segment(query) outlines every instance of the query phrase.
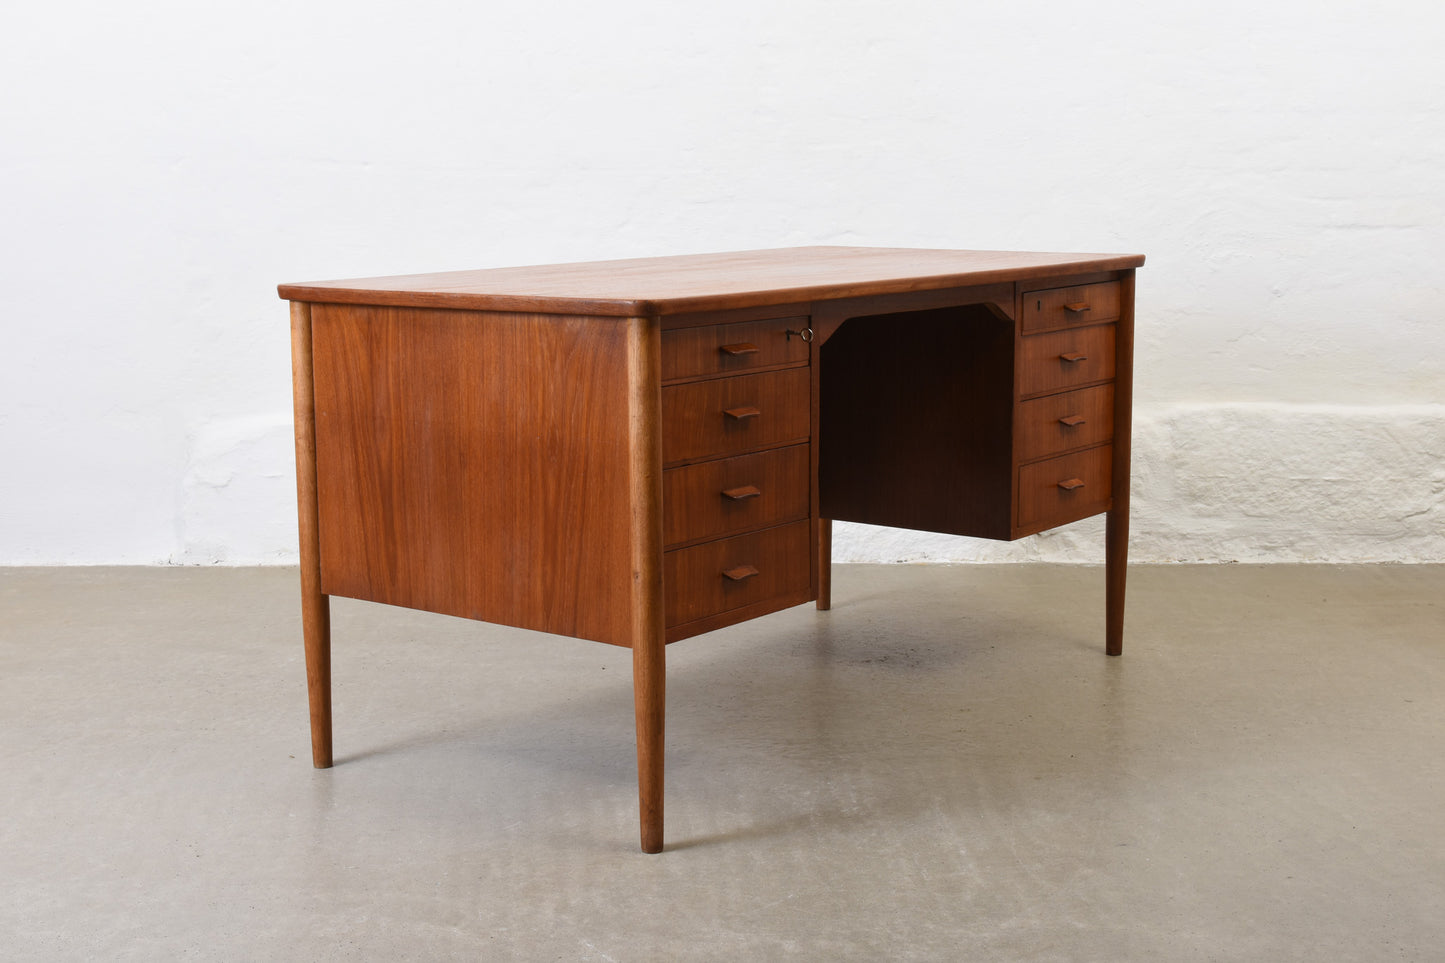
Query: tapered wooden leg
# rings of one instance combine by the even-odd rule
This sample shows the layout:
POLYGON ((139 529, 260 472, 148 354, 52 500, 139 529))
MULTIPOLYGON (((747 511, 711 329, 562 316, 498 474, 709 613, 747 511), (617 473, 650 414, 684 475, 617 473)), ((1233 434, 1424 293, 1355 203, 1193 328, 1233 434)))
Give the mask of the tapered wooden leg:
POLYGON ((1116 327, 1116 379, 1111 471, 1112 475, 1111 505, 1106 524, 1106 653, 1115 657, 1122 654, 1129 529, 1132 417, 1132 390, 1135 276, 1133 270, 1122 274, 1120 280, 1121 312, 1116 327))
POLYGON ((310 590, 303 579, 302 596, 303 626, 313 763, 316 768, 330 768, 333 764, 330 659, 330 632, 329 597, 310 590))
POLYGON ((330 631, 329 598, 322 593, 320 576, 311 313, 309 303, 291 302, 294 413, 303 631, 313 759, 314 767, 327 768, 333 764, 330 664, 330 631))
POLYGON ((829 610, 831 606, 832 531, 832 519, 820 519, 818 525, 817 555, 818 589, 816 608, 821 611, 829 610))
POLYGON ((644 853, 659 853, 663 847, 664 730, 665 702, 665 653, 662 634, 658 632, 652 641, 638 640, 633 647, 634 694, 636 725, 641 848, 644 853))
POLYGON ((656 318, 633 318, 628 320, 629 353, 629 425, 632 525, 632 642, 641 848, 646 853, 661 853, 664 844, 663 823, 665 683, 665 624, 662 565, 663 553, 662 519, 660 325, 656 318))
POLYGON ((1127 498, 1122 506, 1116 500, 1114 509, 1109 511, 1106 524, 1106 654, 1113 656, 1122 655, 1127 567, 1128 514, 1127 498))

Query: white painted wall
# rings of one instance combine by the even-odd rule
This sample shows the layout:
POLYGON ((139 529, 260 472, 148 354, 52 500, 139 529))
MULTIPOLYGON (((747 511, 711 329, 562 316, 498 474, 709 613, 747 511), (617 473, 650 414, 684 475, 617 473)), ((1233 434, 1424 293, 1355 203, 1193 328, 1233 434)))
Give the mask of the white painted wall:
MULTIPOLYGON (((287 327, 277 281, 818 243, 1147 253, 1139 284, 1135 558, 1145 560, 1445 560, 1445 107, 1445 8, 1430 2, 992 3, 824 0, 412 3, 57 0, 6 5, 0 16, 0 564, 282 562, 295 559, 287 327)), ((839 532, 838 555, 852 559, 1099 558, 1098 523, 1009 546, 855 528, 839 532)))

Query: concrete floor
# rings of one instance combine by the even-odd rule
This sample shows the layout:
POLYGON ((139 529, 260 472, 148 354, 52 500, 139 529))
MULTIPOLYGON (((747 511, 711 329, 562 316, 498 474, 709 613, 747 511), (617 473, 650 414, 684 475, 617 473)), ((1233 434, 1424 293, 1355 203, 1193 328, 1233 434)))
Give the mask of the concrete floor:
POLYGON ((839 566, 832 613, 803 607, 669 647, 668 851, 657 857, 637 852, 630 662, 625 650, 345 600, 335 601, 337 768, 310 768, 294 569, 0 569, 0 956, 5 959, 1040 960, 1443 960, 1445 945, 1445 567, 1136 567, 1125 657, 1104 657, 1099 569, 1032 566, 839 566))

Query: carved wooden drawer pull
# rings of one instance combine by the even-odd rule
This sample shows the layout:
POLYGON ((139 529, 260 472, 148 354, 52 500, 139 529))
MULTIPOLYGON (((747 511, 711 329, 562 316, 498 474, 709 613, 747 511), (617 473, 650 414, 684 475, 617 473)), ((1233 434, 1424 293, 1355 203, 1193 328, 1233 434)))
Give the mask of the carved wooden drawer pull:
POLYGON ((1070 478, 1057 483, 1058 487, 1065 491, 1073 491, 1085 487, 1084 481, 1078 478, 1070 478))
POLYGON ((734 568, 723 571, 722 575, 726 578, 732 581, 739 582, 759 574, 758 569, 750 565, 741 565, 734 568))
POLYGON ((727 489, 721 491, 722 496, 731 500, 740 501, 760 496, 761 492, 757 486, 750 485, 727 489))
POLYGON ((1081 353, 1073 352, 1071 353, 1064 353, 1059 355, 1059 359, 1066 363, 1077 363, 1087 360, 1087 355, 1081 353))
POLYGON ((737 408, 725 409, 724 414, 731 418, 741 422, 751 418, 757 417, 762 413, 758 407, 751 406, 737 408))
POLYGON ((1064 310, 1072 314, 1082 314, 1090 311, 1090 304, 1083 302, 1072 302, 1063 304, 1064 310))
POLYGON ((1068 415, 1058 419, 1059 423, 1067 427, 1072 428, 1078 427, 1086 424, 1086 419, 1077 415, 1068 415))
POLYGON ((731 356, 738 356, 757 353, 761 350, 756 344, 744 342, 742 343, 728 344, 720 346, 720 351, 731 356))

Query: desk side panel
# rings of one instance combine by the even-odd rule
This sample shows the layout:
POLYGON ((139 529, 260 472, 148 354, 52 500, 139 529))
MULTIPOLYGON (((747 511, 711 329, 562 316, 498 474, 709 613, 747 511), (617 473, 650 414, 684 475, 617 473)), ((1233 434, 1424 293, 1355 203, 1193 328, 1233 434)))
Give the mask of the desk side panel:
POLYGON ((510 313, 319 304, 313 309, 320 544, 324 592, 622 645, 630 643, 633 564, 627 327, 615 319, 510 313))

